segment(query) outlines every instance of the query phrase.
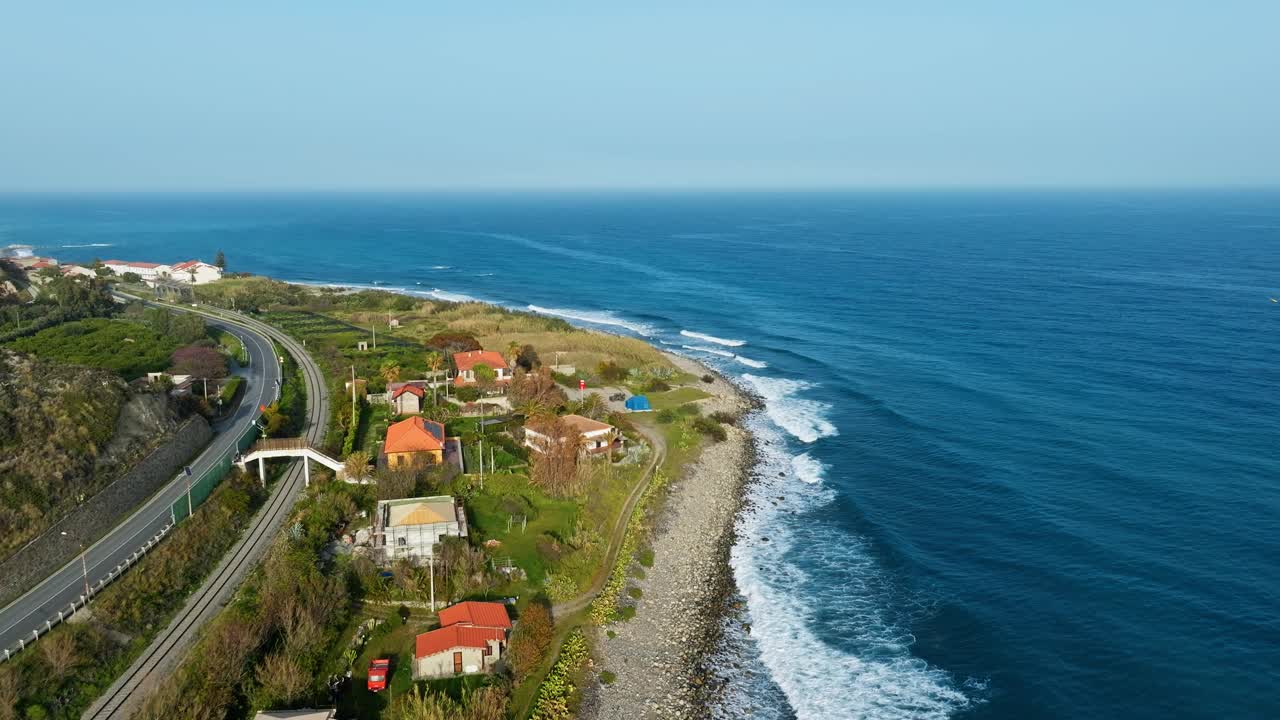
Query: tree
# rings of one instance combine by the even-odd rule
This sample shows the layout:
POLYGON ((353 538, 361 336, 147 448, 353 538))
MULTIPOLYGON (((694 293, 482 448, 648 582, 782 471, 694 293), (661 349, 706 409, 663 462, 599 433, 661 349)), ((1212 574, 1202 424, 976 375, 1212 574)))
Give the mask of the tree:
POLYGON ((81 662, 76 650, 74 637, 68 632, 61 632, 48 634, 37 646, 46 665, 50 677, 60 679, 68 674, 70 670, 81 662))
POLYGON ((200 316, 189 313, 179 313, 171 316, 168 327, 168 335, 178 342, 184 344, 194 343, 207 337, 207 329, 204 321, 200 316))
POLYGON ((445 332, 434 335, 425 342, 427 347, 440 352, 447 356, 462 352, 481 350, 482 346, 473 336, 462 333, 452 332, 445 332))
POLYGON ((626 380, 628 376, 628 371, 613 360, 599 363, 597 370, 597 374, 606 382, 621 382, 626 380))
POLYGON ((522 346, 517 341, 511 341, 507 347, 507 359, 513 364, 516 362, 522 350, 522 346))
POLYGON ((574 404, 574 413, 597 420, 603 420, 609 413, 608 405, 603 396, 598 393, 590 393, 574 404))
POLYGON ((127 283, 137 284, 142 282, 142 278, 139 274, 132 272, 126 272, 121 275, 122 280, 127 283))
POLYGON ((509 701, 507 692, 502 688, 490 685, 481 688, 468 695, 465 700, 465 715, 467 720, 505 720, 508 716, 509 701))
POLYGON ((407 469, 393 470, 380 470, 375 476, 375 490, 378 500, 388 500, 399 499, 412 496, 416 486, 417 480, 415 472, 407 469))
POLYGON ((540 367, 530 372, 519 366, 515 371, 508 392, 509 399, 514 407, 524 409, 529 417, 550 412, 567 401, 567 397, 555 381, 548 368, 540 367))
POLYGON ((389 384, 396 382, 400 379, 401 369, 398 363, 389 359, 380 366, 380 373, 384 380, 389 384))
POLYGON ((545 603, 534 601, 529 604, 522 613, 513 631, 509 649, 509 661, 517 679, 523 679, 536 670, 550 649, 554 636, 554 625, 550 611, 545 603))
POLYGON ((172 364, 171 371, 176 374, 187 374, 195 377, 208 379, 225 377, 227 373, 227 367, 226 358, 219 352, 211 348, 193 345, 180 348, 174 352, 171 358, 172 364))
POLYGON ((263 690, 271 700, 270 705, 289 705, 300 699, 306 692, 310 683, 310 676, 287 651, 280 651, 266 657, 258 668, 256 675, 263 690))
POLYGON ((217 267, 221 269, 225 270, 226 266, 226 260, 224 252, 220 249, 216 252, 213 264, 217 267))
POLYGON ((429 691, 423 692, 420 687, 415 686, 411 694, 400 695, 383 716, 389 720, 467 720, 462 707, 446 694, 429 691))
POLYGON ((345 460, 344 465, 344 469, 347 479, 352 480, 363 480, 369 473, 370 454, 360 449, 349 454, 345 460))
POLYGON ((541 437, 538 448, 531 453, 532 467, 531 481, 550 495, 561 497, 573 495, 578 488, 578 464, 581 440, 580 434, 559 416, 542 416, 529 423, 541 437))
POLYGON ((541 365, 540 360, 535 349, 531 345, 525 344, 516 357, 515 364, 519 367, 524 369, 530 371, 541 365))
POLYGON ((485 364, 481 363, 473 366, 473 371, 477 382, 480 387, 487 390, 493 387, 497 379, 497 371, 485 364))

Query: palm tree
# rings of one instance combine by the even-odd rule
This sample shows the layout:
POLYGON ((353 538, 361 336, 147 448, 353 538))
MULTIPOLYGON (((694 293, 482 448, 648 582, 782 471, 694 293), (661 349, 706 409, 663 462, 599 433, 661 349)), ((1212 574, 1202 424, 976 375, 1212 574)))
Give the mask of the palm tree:
POLYGON ((384 362, 380 369, 381 376, 385 379, 388 384, 393 383, 399 380, 401 369, 399 365, 391 360, 384 362))
POLYGON ((433 351, 427 353, 426 358, 427 366, 432 373, 433 404, 437 403, 437 383, 440 371, 445 367, 445 361, 443 355, 439 352, 433 351))
POLYGON ((513 340, 507 345, 507 354, 511 363, 515 363, 523 347, 517 342, 513 340))
POLYGON ((345 460, 344 465, 344 471, 348 479, 359 481, 363 479, 367 476, 370 459, 370 454, 362 450, 357 450, 349 454, 345 460))

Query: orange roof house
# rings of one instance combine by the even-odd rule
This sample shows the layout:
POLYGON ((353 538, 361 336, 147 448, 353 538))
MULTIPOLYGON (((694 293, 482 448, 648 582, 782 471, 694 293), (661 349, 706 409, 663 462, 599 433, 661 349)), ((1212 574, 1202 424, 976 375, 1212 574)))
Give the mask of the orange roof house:
POLYGON ((506 360, 502 354, 495 351, 478 350, 456 353, 452 356, 457 370, 457 375, 454 380, 455 386, 474 384, 476 380, 474 369, 478 365, 486 365, 495 371, 498 382, 508 382, 511 378, 511 372, 506 360))
POLYGON ((438 614, 443 627, 417 636, 415 640, 414 678, 446 677, 461 674, 491 671, 505 650, 507 633, 512 626, 505 607, 501 603, 465 602, 441 610, 438 614))
POLYGON ((412 417, 388 426, 382 452, 385 456, 387 468, 407 467, 415 465, 441 463, 443 459, 445 432, 441 423, 419 417, 412 417))
POLYGON ((469 625, 473 626, 505 629, 509 630, 512 626, 505 607, 501 603, 472 601, 462 602, 441 610, 439 614, 439 619, 442 626, 457 625, 469 625))

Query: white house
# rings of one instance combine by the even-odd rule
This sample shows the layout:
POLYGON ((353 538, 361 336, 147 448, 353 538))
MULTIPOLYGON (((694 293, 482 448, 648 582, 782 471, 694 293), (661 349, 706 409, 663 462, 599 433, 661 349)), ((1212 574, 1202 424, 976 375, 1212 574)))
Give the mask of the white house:
POLYGON ((435 545, 446 536, 467 537, 466 515, 461 503, 450 495, 379 501, 375 512, 374 543, 382 552, 383 560, 389 563, 404 558, 416 563, 423 562, 433 555, 435 545))
POLYGON ((505 607, 500 603, 468 601, 440 610, 439 617, 442 627, 416 636, 413 675, 415 679, 450 677, 458 675, 492 671, 506 649, 507 635, 512 626, 505 607))
MULTIPOLYGON (((577 434, 581 452, 592 453, 608 452, 619 439, 620 434, 614 426, 582 416, 570 414, 560 417, 569 432, 577 434)), ((538 453, 545 452, 552 442, 546 422, 535 420, 524 426, 524 444, 538 453)), ((574 438, 562 437, 556 439, 560 442, 573 442, 574 438)))
POLYGON ((152 282, 166 278, 171 274, 172 266, 154 263, 112 260, 108 260, 102 264, 118 276, 131 272, 139 275, 144 282, 152 282))
POLYGON ((172 266, 170 273, 171 279, 175 281, 196 284, 204 284, 220 280, 223 275, 223 270, 216 266, 197 260, 189 260, 172 266))

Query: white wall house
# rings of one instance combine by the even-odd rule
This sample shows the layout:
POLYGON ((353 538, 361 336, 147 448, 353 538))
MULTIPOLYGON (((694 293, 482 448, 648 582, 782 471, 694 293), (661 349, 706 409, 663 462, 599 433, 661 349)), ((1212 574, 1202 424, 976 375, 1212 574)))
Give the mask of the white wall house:
POLYGON ((380 501, 375 512, 375 545, 382 550, 384 561, 388 563, 404 558, 416 563, 424 562, 433 554, 435 545, 445 536, 467 537, 466 513, 451 495, 380 501))
POLYGON ((172 266, 170 273, 171 279, 175 281, 196 284, 204 284, 220 280, 223 275, 223 270, 216 266, 197 260, 190 260, 172 266))
MULTIPOLYGON (((578 415, 565 415, 560 418, 568 431, 577 433, 581 451, 585 453, 608 452, 620 435, 614 426, 578 415)), ((546 424, 534 421, 524 427, 524 445, 539 453, 546 452, 553 442, 572 442, 573 438, 550 438, 546 424)))
POLYGON ((170 275, 172 268, 168 265, 152 263, 114 260, 109 260, 102 264, 118 276, 131 272, 137 274, 146 282, 150 282, 166 278, 170 275))

